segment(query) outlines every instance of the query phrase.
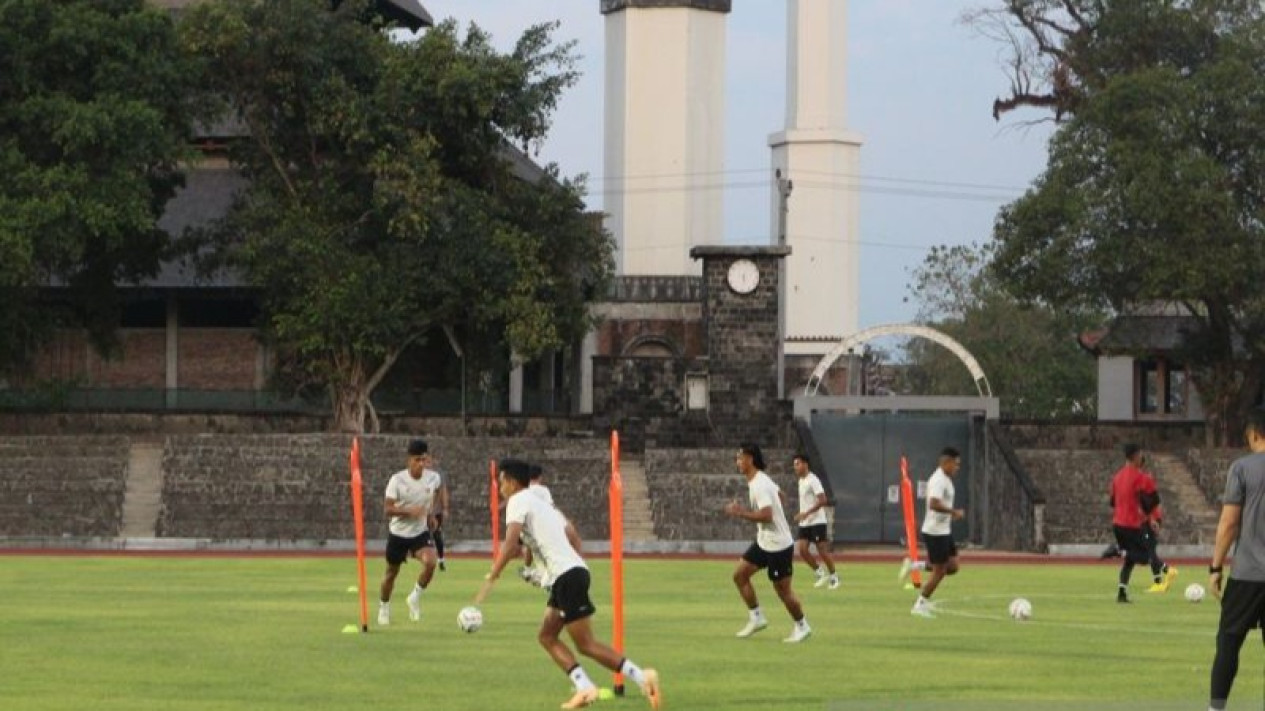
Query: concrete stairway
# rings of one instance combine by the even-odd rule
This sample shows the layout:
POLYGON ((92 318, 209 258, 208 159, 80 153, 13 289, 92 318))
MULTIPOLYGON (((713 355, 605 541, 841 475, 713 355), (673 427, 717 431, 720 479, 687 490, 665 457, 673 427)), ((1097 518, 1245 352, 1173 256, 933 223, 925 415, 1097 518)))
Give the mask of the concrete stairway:
POLYGON ((138 440, 131 442, 129 454, 126 489, 123 503, 121 537, 128 538, 154 538, 161 505, 161 495, 163 483, 163 445, 161 441, 138 440))
POLYGON ((1166 530, 1160 532, 1160 543, 1214 544, 1219 513, 1208 501, 1185 461, 1180 456, 1159 452, 1147 452, 1148 464, 1156 478, 1166 516, 1166 530))
POLYGON ((630 542, 647 542, 656 541, 644 465, 640 460, 624 459, 620 465, 620 472, 623 489, 623 506, 624 540, 630 542))

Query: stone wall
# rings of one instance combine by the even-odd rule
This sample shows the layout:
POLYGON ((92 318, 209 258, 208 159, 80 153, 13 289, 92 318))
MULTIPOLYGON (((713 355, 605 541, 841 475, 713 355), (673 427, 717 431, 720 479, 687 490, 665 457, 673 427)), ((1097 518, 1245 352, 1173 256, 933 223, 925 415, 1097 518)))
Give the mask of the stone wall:
POLYGON ((650 446, 679 446, 686 443, 709 442, 713 434, 707 411, 686 410, 685 391, 686 374, 707 372, 707 359, 669 358, 619 358, 594 356, 594 410, 602 415, 594 417, 599 429, 617 429, 628 452, 639 452, 650 446))
MULTIPOLYGON (((329 432, 332 426, 331 417, 292 414, 126 413, 98 412, 35 413, 0 412, 0 436, 118 434, 158 435, 191 434, 297 434, 329 432)), ((572 433, 588 434, 593 424, 590 417, 555 417, 516 415, 474 416, 463 419, 457 416, 381 416, 383 433, 410 433, 423 432, 446 436, 533 437, 565 437, 572 433)))
POLYGON ((984 465, 981 478, 972 482, 980 489, 973 498, 980 503, 975 532, 984 545, 994 549, 1024 551, 1044 551, 1046 546, 1044 522, 1045 496, 1014 451, 1006 436, 996 424, 988 424, 984 436, 984 465))
MULTIPOLYGON (((728 501, 736 499, 745 505, 748 501, 746 480, 735 469, 736 445, 730 448, 697 449, 647 450, 644 463, 656 536, 662 540, 683 540, 732 541, 755 540, 755 524, 735 519, 724 514, 722 508, 728 501)), ((784 506, 789 516, 794 514, 796 506, 797 489, 789 462, 794 450, 762 448, 768 465, 767 471, 786 495, 784 506)))
POLYGON ((1098 422, 1086 424, 1071 424, 1011 421, 1003 424, 1007 436, 1017 449, 1098 450, 1120 449, 1125 443, 1135 442, 1150 450, 1178 452, 1203 446, 1205 442, 1205 428, 1202 423, 1170 422, 1098 422))
POLYGON ((123 498, 126 489, 128 444, 125 437, 63 437, 0 438, 0 537, 111 537, 117 535, 121 527, 123 498))
MULTIPOLYGON (((164 456, 165 482, 159 536, 184 538, 295 540, 344 540, 353 538, 348 459, 351 437, 333 435, 227 436, 168 436, 164 456)), ((542 464, 558 506, 571 518, 584 538, 608 538, 607 484, 609 480, 609 446, 601 439, 577 440, 474 437, 426 437, 441 469, 449 476, 452 510, 445 524, 448 540, 490 540, 489 459, 517 455, 542 464)), ((408 436, 381 435, 362 438, 366 536, 385 539, 387 533, 382 503, 388 477, 405 467, 408 436)))
POLYGON ((1191 449, 1182 453, 1186 463, 1208 501, 1212 506, 1220 508, 1230 465, 1237 459, 1245 455, 1247 451, 1240 449, 1191 449))

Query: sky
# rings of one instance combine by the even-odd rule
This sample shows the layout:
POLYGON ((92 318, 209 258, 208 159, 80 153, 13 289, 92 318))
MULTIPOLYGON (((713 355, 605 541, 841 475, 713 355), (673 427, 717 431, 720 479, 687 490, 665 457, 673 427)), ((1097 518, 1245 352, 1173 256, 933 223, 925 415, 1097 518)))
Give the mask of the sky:
MULTIPOLYGON (((1032 115, 993 121, 991 103, 1008 88, 1001 47, 960 21, 963 12, 995 0, 853 0, 848 6, 848 129, 861 135, 860 222, 860 326, 910 322, 917 307, 906 300, 911 274, 932 246, 986 242, 999 207, 1018 197, 1044 168, 1050 124, 1032 115)), ((725 244, 768 244, 770 237, 770 135, 785 125, 786 3, 782 0, 736 0, 727 24, 725 244)), ((590 209, 602 209, 604 176, 602 160, 604 28, 597 0, 426 0, 425 6, 436 17, 476 24, 490 33, 498 47, 507 51, 526 28, 539 22, 560 21, 557 40, 576 40, 581 78, 561 99, 549 137, 534 156, 540 163, 557 163, 565 175, 588 175, 590 209)))

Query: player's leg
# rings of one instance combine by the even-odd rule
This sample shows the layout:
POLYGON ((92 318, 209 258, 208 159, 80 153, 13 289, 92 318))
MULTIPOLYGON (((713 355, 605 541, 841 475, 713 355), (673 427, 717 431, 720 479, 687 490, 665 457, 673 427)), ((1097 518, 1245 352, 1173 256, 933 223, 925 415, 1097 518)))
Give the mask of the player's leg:
POLYGON ((757 596, 751 581, 752 576, 760 569, 767 566, 766 555, 754 542, 743 555, 735 569, 732 577, 741 597, 749 612, 749 619, 747 624, 738 632, 736 636, 745 638, 767 627, 768 624, 759 605, 757 596))
POLYGON ((610 671, 623 674, 640 688, 654 709, 659 708, 662 702, 661 692, 657 672, 652 669, 643 669, 594 636, 591 625, 591 616, 586 616, 566 623, 566 630, 580 653, 596 661, 610 671))
POLYGON ((587 706, 597 701, 598 697, 597 689, 570 649, 560 638, 560 634, 565 624, 560 610, 553 606, 555 603, 552 595, 542 624, 538 632, 538 641, 553 660, 573 683, 573 696, 561 705, 563 709, 572 709, 587 706))
POLYGON ((800 601, 792 588, 793 566, 793 552, 789 547, 784 551, 770 553, 767 574, 779 598, 794 622, 794 626, 790 635, 782 641, 786 642, 800 642, 809 637, 812 631, 807 620, 800 601))
POLYGON ((430 583, 433 576, 436 563, 436 557, 428 532, 414 540, 412 553, 422 565, 422 569, 407 599, 411 621, 419 621, 421 616, 421 596, 430 583))
POLYGON ((1259 624, 1265 611, 1265 583, 1257 583, 1237 581, 1231 578, 1227 583, 1223 594, 1214 661, 1212 666, 1210 684, 1210 709, 1224 709, 1238 671, 1240 650, 1251 629, 1259 624))
POLYGON ((796 542, 795 547, 799 555, 810 568, 818 578, 823 577, 821 572, 820 563, 812 552, 807 531, 801 526, 799 533, 799 538, 796 542))
POLYGON ((1145 545, 1141 538, 1140 530, 1114 526, 1113 530, 1117 540, 1117 544, 1123 554, 1123 558, 1118 578, 1117 603, 1129 603, 1127 591, 1133 568, 1140 563, 1145 564, 1149 558, 1145 545))
POLYGON ((825 582, 829 589, 837 589, 841 583, 836 569, 831 547, 831 543, 825 530, 822 530, 816 538, 814 542, 819 558, 823 561, 827 574, 825 577, 825 582))
POLYGON ((923 581, 920 593, 911 610, 911 614, 929 618, 934 617, 931 598, 948 572, 950 561, 956 557, 956 549, 951 535, 931 535, 923 534, 927 552, 927 561, 930 565, 930 574, 927 580, 923 581))
POLYGON ((390 601, 399 571, 408 554, 407 540, 390 534, 388 540, 385 555, 387 565, 380 587, 378 622, 380 626, 390 625, 390 601))

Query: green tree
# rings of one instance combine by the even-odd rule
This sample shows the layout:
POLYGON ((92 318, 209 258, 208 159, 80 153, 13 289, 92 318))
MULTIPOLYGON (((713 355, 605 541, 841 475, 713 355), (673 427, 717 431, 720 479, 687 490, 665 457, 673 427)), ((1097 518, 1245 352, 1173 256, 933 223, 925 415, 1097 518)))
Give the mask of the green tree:
POLYGON ((394 42, 382 27, 364 23, 364 2, 343 2, 332 12, 326 0, 229 0, 192 7, 181 26, 189 48, 202 62, 207 89, 243 122, 251 135, 232 148, 232 160, 249 182, 226 218, 209 234, 212 263, 237 269, 263 293, 264 335, 274 343, 288 381, 328 389, 337 428, 360 432, 374 415, 369 397, 407 347, 429 332, 450 325, 473 355, 509 350, 527 359, 577 338, 588 325, 586 301, 613 272, 612 241, 582 212, 582 183, 561 178, 554 167, 530 181, 517 174, 513 144, 526 147, 545 136, 560 93, 574 82, 572 45, 553 43, 553 25, 531 27, 508 54, 495 51, 487 35, 473 26, 463 37, 454 23, 441 24, 414 41, 394 42))
POLYGON ((1237 432, 1236 415, 1258 398, 1265 361, 1265 310, 1259 288, 1265 281, 1265 14, 1259 2, 1232 0, 1124 0, 1120 2, 1009 0, 994 18, 1011 18, 1015 37, 1026 37, 1027 53, 1013 62, 1038 80, 1001 102, 1001 107, 1051 106, 1061 123, 1050 144, 1048 167, 1026 194, 1000 212, 995 229, 997 251, 993 266, 1003 284, 1023 299, 1044 301, 1057 308, 1098 307, 1122 311, 1133 305, 1157 302, 1182 304, 1198 323, 1188 332, 1183 353, 1208 412, 1210 437, 1221 441, 1237 432))
POLYGON ((156 228, 157 217, 180 183, 180 162, 188 157, 189 115, 187 75, 174 28, 168 15, 139 0, 0 0, 0 183, 0 368, 19 366, 55 323, 86 325, 100 349, 109 350, 121 307, 116 284, 155 275, 170 243, 166 235, 156 228), (54 308, 44 296, 48 286, 63 285, 61 307, 54 308))
MULTIPOLYGON (((1094 359, 1078 345, 1077 335, 1102 321, 1100 313, 1055 309, 1039 304, 1024 304, 1008 293, 988 267, 992 257, 992 245, 935 247, 914 272, 909 294, 919 308, 917 320, 954 338, 977 358, 1006 417, 1050 419, 1084 417, 1094 413, 1096 388, 1094 359)), ((955 395, 975 392, 970 375, 955 356, 938 345, 915 339, 905 347, 905 381, 900 387, 922 394, 955 395)))

